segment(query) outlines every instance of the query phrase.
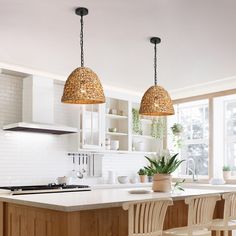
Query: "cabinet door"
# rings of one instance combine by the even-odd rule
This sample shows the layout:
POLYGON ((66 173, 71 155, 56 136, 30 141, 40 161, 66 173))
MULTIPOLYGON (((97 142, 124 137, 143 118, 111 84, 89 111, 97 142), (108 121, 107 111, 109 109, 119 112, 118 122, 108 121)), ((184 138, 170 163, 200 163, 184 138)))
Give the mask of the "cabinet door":
POLYGON ((96 104, 94 105, 86 105, 83 107, 82 118, 82 148, 102 148, 103 144, 102 143, 102 131, 103 133, 102 123, 103 105, 100 105, 96 104))

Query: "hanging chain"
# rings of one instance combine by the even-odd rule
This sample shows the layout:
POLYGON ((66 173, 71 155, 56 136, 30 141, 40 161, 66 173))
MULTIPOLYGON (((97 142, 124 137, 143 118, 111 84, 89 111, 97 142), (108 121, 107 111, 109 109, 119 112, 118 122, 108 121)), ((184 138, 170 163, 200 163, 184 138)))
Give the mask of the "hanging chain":
POLYGON ((154 50, 154 84, 157 85, 157 51, 156 47, 157 43, 155 43, 154 50))
POLYGON ((84 56, 83 41, 83 28, 84 24, 83 20, 83 16, 81 16, 81 20, 80 21, 81 25, 80 40, 81 54, 81 67, 84 67, 84 56))

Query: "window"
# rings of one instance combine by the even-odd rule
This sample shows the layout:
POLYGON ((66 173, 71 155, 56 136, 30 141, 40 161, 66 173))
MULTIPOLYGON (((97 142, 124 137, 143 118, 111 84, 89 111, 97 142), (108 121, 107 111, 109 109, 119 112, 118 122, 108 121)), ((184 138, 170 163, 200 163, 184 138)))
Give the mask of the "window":
POLYGON ((215 160, 218 164, 218 173, 223 165, 230 166, 234 174, 236 167, 236 95, 229 95, 227 96, 218 97, 214 99, 214 154, 215 160))
POLYGON ((225 141, 224 145, 225 153, 225 160, 224 160, 227 165, 234 167, 236 166, 236 97, 235 99, 229 100, 224 102, 224 107, 225 121, 224 125, 225 135, 225 141))
POLYGON ((175 105, 175 115, 168 117, 168 130, 170 130, 174 123, 182 124, 183 130, 180 136, 175 136, 171 131, 168 135, 168 145, 172 150, 174 152, 179 152, 180 158, 186 160, 181 167, 178 174, 179 176, 188 175, 192 175, 193 170, 198 176, 208 176, 208 159, 209 129, 209 109, 208 100, 207 99, 203 100, 198 100, 198 101, 182 103, 175 105))

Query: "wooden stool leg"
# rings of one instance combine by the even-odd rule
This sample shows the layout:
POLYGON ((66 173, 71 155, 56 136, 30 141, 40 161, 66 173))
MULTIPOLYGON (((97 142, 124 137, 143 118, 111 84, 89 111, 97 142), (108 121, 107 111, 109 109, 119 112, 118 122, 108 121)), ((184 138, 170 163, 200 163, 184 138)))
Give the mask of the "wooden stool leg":
POLYGON ((224 231, 224 236, 228 236, 228 231, 224 231))
POLYGON ((222 235, 221 234, 221 231, 215 231, 215 235, 218 236, 222 235))

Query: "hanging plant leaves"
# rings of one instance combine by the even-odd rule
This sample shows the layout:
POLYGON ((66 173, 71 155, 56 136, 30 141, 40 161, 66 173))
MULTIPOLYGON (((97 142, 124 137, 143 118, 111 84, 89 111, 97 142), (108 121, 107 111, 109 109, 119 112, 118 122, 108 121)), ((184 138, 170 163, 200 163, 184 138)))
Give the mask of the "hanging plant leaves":
POLYGON ((163 139, 166 135, 166 120, 164 118, 160 117, 158 118, 153 118, 151 126, 151 136, 157 139, 163 139))
POLYGON ((141 136, 142 132, 141 121, 140 119, 139 110, 134 108, 132 108, 132 124, 133 124, 132 126, 133 134, 140 134, 141 136))

